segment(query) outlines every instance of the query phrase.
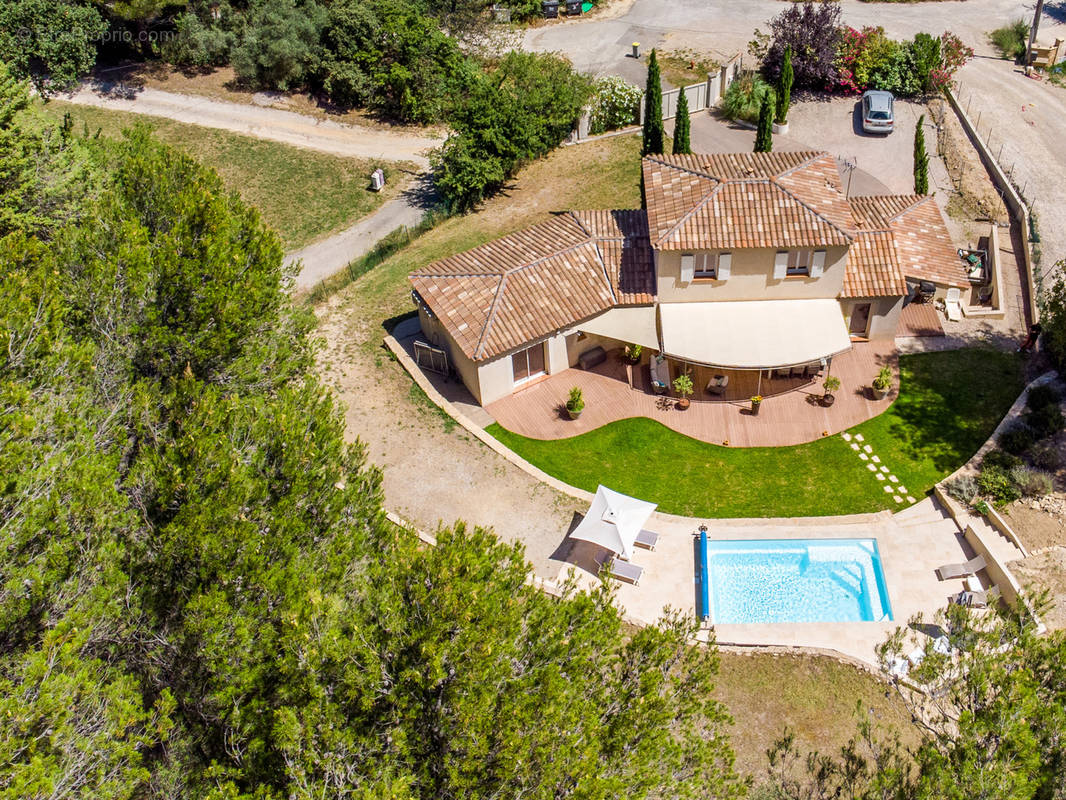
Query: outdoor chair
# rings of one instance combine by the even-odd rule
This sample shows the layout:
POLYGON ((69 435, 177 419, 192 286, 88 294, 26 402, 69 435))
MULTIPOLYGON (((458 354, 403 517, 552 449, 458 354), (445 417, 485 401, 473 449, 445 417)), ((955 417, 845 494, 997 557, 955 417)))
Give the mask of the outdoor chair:
POLYGON ((707 393, 715 395, 723 395, 728 387, 729 377, 725 375, 714 375, 708 382, 705 388, 707 393))
POLYGON ((976 592, 970 591, 963 591, 948 598, 952 604, 974 608, 987 608, 989 603, 997 599, 1000 595, 999 588, 994 586, 985 591, 976 592))
POLYGON ((611 577, 629 582, 635 586, 639 584, 639 580, 643 572, 643 568, 630 562, 617 558, 608 552, 594 558, 598 568, 605 571, 611 577))
POLYGON ((787 379, 791 377, 791 373, 789 368, 775 368, 772 373, 772 377, 775 378, 787 379))
POLYGON ((790 369, 790 378, 801 378, 805 377, 805 367, 799 366, 795 366, 790 369))
POLYGON ((664 357, 660 355, 651 358, 649 362, 649 369, 650 383, 652 390, 655 394, 664 394, 668 388, 668 363, 664 357))
POLYGON ((949 321, 960 321, 962 317, 961 302, 961 289, 952 287, 947 290, 945 302, 945 313, 949 321))
POLYGON ((642 529, 638 534, 634 542, 635 545, 651 551, 655 550, 659 537, 659 533, 650 530, 642 529))
POLYGON ((986 561, 982 555, 978 555, 964 563, 947 564, 937 568, 936 572, 938 579, 942 581, 952 579, 963 578, 974 574, 978 571, 986 567, 986 561))

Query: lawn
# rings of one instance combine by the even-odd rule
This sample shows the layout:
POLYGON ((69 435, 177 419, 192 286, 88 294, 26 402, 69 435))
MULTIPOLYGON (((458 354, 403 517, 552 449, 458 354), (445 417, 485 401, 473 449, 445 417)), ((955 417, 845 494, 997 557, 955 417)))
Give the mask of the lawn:
MULTIPOLYGON (((899 508, 840 435, 797 446, 774 448, 730 448, 694 440, 645 417, 617 421, 591 432, 563 440, 535 440, 516 435, 494 423, 487 431, 530 463, 568 484, 593 492, 600 482, 618 491, 658 503, 661 512, 714 518, 839 515, 899 508)), ((915 498, 922 496, 936 482, 966 462, 991 433, 1023 388, 1021 364, 1016 355, 990 350, 974 349, 900 356, 900 396, 885 413, 854 428, 915 498)))
POLYGON ((52 101, 43 107, 45 112, 58 119, 69 113, 74 123, 74 130, 117 139, 123 130, 139 122, 148 124, 159 139, 185 151, 202 163, 215 169, 227 187, 238 192, 246 202, 258 208, 264 221, 280 234, 286 249, 294 249, 346 227, 375 209, 397 192, 404 175, 401 165, 330 155, 224 131, 131 113, 52 101), (369 190, 369 174, 379 165, 386 171, 387 189, 379 194, 369 190))
POLYGON ((692 50, 669 51, 656 54, 659 62, 662 78, 673 87, 677 88, 707 81, 708 73, 717 73, 721 65, 716 61, 692 50))

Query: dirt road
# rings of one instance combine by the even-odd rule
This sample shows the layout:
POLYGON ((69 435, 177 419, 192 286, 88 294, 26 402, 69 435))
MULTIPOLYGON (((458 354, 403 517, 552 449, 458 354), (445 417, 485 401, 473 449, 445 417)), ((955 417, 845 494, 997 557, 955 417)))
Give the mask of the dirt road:
POLYGON ((440 139, 409 133, 351 125, 314 118, 288 111, 247 104, 239 104, 148 88, 131 89, 118 85, 87 86, 61 98, 74 103, 167 118, 181 122, 215 128, 342 156, 413 162, 428 168, 427 152, 440 144, 440 139))

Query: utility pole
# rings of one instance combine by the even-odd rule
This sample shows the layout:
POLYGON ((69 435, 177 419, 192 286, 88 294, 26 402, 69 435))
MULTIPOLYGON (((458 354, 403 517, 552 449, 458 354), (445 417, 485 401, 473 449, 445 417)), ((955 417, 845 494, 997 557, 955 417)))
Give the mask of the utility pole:
POLYGON ((1038 32, 1044 0, 1037 0, 1035 9, 1034 18, 1030 31, 1025 57, 1025 64, 1024 66, 1026 75, 1030 74, 1033 57, 1033 49, 1038 32))

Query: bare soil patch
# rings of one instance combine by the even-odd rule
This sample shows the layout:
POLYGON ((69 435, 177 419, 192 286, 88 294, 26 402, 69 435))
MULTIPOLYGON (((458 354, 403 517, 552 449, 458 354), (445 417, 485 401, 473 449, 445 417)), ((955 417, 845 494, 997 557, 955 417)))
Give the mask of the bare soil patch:
POLYGON ((1035 592, 1046 591, 1052 606, 1041 616, 1045 624, 1051 630, 1066 630, 1066 549, 1059 546, 1051 550, 1012 563, 1010 567, 1024 587, 1035 592))

